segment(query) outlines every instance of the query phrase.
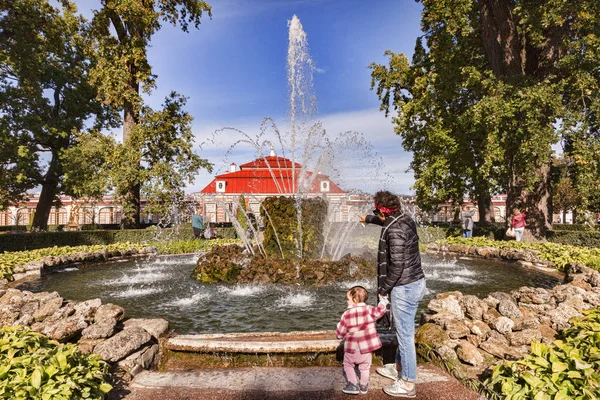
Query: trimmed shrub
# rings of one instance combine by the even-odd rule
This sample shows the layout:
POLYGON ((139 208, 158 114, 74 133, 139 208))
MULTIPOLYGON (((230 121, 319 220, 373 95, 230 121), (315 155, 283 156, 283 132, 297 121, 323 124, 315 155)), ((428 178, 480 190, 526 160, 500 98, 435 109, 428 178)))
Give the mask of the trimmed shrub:
MULTIPOLYGON (((266 198, 262 203, 261 212, 262 219, 265 223, 264 240, 263 245, 267 255, 278 257, 282 251, 285 258, 298 257, 297 245, 298 239, 296 200, 289 197, 279 196, 266 198)), ((327 218, 327 204, 325 200, 320 198, 302 200, 302 237, 303 247, 302 252, 305 257, 313 257, 318 256, 324 242, 323 231, 325 222, 327 218)))
POLYGON ((600 232, 590 230, 584 231, 562 230, 556 230, 547 232, 547 239, 552 242, 568 245, 590 247, 600 247, 600 232))
MULTIPOLYGON (((123 230, 66 231, 62 232, 47 232, 4 234, 0 236, 0 253, 31 250, 52 247, 95 245, 103 245, 126 242, 139 243, 147 243, 157 241, 176 241, 193 239, 193 231, 190 224, 179 229, 173 228, 160 229, 156 228, 123 230)), ((218 227, 214 228, 218 236, 222 238, 233 239, 237 237, 234 227, 218 227)))
POLYGON ((23 399, 64 399, 64 400, 85 398, 92 399, 103 399, 113 387, 105 381, 108 375, 108 365, 96 354, 82 354, 74 344, 63 344, 50 340, 45 336, 24 327, 12 327, 4 326, 0 331, 0 394, 0 398, 23 399))
POLYGON ((600 224, 593 225, 583 224, 562 224, 554 223, 551 228, 555 231, 589 231, 600 230, 600 224))

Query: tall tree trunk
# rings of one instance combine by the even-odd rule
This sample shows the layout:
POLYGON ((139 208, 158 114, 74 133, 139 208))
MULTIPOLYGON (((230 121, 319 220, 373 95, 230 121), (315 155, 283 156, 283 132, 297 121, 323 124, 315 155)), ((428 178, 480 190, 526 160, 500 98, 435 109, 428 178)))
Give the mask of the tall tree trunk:
POLYGON ((540 167, 537 172, 537 183, 531 191, 523 190, 519 184, 516 184, 517 180, 514 176, 510 178, 507 193, 507 226, 510 222, 511 212, 515 207, 526 214, 527 229, 531 232, 536 239, 544 239, 548 230, 552 227, 551 222, 552 216, 551 211, 552 207, 551 202, 551 190, 550 167, 549 163, 540 167))
MULTIPOLYGON (((124 188, 126 192, 123 200, 125 204, 123 205, 124 215, 121 222, 121 228, 140 228, 140 214, 141 210, 140 199, 140 192, 141 188, 140 183, 137 179, 132 179, 129 183, 128 187, 124 188)), ((137 147, 139 144, 132 141, 131 133, 139 121, 139 114, 138 107, 128 101, 124 106, 123 142, 124 146, 132 147, 133 146, 137 147)), ((134 66, 130 67, 132 79, 129 86, 139 94, 139 84, 136 79, 135 74, 136 70, 134 66)), ((141 161, 140 158, 128 160, 128 162, 134 163, 134 169, 140 168, 141 161)))
POLYGON ((58 190, 58 186, 61 174, 61 169, 58 155, 56 151, 53 151, 49 167, 42 184, 42 190, 37 204, 32 226, 33 229, 38 230, 47 230, 49 216, 54 200, 58 190))
POLYGON ((494 216, 491 195, 487 192, 477 195, 477 202, 479 217, 479 224, 490 224, 495 221, 494 216))

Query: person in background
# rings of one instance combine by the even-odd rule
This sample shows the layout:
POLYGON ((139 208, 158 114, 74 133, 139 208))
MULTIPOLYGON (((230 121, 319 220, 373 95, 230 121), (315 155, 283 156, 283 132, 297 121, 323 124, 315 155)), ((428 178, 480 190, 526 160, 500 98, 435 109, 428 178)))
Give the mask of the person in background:
POLYGON ((337 339, 345 339, 344 346, 344 359, 343 363, 347 384, 341 391, 347 394, 366 394, 368 390, 369 373, 372 362, 372 352, 382 347, 374 322, 386 313, 386 307, 389 302, 386 298, 381 298, 377 308, 365 303, 368 298, 368 291, 363 286, 355 286, 347 291, 346 296, 348 306, 337 326, 336 335, 337 339), (354 366, 358 366, 360 373, 359 379, 354 366))
POLYGON ((469 208, 466 204, 462 206, 461 218, 463 231, 462 238, 471 238, 474 224, 473 220, 473 216, 475 213, 475 209, 469 210, 469 208))
POLYGON ((514 229, 515 233, 515 238, 517 242, 522 240, 523 235, 525 227, 527 224, 525 220, 526 215, 525 213, 521 213, 519 209, 515 208, 512 213, 511 224, 514 229))
POLYGON ((203 218, 200 214, 198 210, 196 210, 196 211, 193 215, 191 221, 195 239, 201 238, 204 230, 204 223, 203 218))
POLYGON ((209 223, 204 231, 204 238, 208 240, 213 239, 217 237, 215 230, 210 226, 210 223, 209 223))

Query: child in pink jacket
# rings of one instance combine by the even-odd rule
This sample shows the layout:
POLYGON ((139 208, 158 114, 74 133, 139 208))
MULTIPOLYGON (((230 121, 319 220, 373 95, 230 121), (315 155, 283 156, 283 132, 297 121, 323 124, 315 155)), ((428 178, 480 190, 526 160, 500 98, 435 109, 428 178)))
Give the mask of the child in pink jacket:
POLYGON ((338 339, 345 339, 343 364, 348 383, 342 390, 345 394, 352 394, 367 393, 370 367, 372 362, 372 352, 382 347, 375 325, 375 321, 382 317, 386 312, 386 307, 389 302, 386 298, 380 296, 380 301, 377 307, 365 304, 369 294, 363 286, 353 286, 346 294, 348 307, 337 326, 336 335, 338 339), (355 370, 357 364, 360 372, 360 381, 359 383, 355 370))

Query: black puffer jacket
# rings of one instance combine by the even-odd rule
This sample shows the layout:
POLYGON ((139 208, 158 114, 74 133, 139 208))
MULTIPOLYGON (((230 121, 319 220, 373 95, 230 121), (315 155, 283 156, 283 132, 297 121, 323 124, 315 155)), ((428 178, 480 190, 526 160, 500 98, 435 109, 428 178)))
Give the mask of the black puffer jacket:
POLYGON ((399 211, 388 216, 384 222, 379 242, 378 257, 378 281, 379 293, 383 295, 389 294, 393 287, 409 284, 425 277, 421 264, 421 260, 419 250, 419 239, 417 233, 416 225, 412 218, 408 215, 399 211))

